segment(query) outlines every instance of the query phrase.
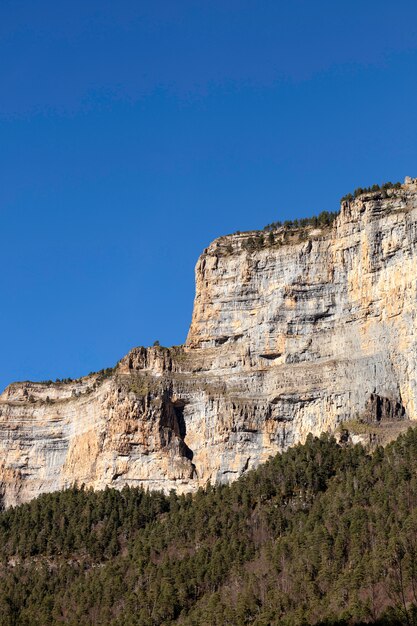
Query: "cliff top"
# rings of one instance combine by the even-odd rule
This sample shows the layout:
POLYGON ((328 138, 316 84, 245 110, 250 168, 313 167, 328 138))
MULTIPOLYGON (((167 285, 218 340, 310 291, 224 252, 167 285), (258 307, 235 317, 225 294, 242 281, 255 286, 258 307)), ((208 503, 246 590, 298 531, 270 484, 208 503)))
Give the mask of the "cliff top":
MULTIPOLYGON (((409 197, 417 197, 417 179, 406 176, 404 183, 387 183, 366 188, 357 188, 353 194, 348 194, 342 198, 339 211, 331 212, 323 212, 316 216, 282 222, 273 222, 261 230, 238 232, 217 238, 206 248, 201 256, 210 255, 221 257, 243 253, 249 254, 268 249, 277 249, 281 247, 295 245, 305 242, 335 236, 339 225, 358 222, 367 219, 375 219, 385 214, 406 210, 409 197)), ((91 392, 106 379, 118 371, 128 368, 129 359, 134 358, 144 368, 148 367, 148 360, 156 370, 175 367, 171 363, 168 367, 166 362, 173 354, 178 361, 178 354, 170 350, 168 354, 156 348, 140 348, 131 350, 114 368, 109 368, 75 379, 67 378, 62 380, 35 382, 25 381, 11 383, 0 395, 0 402, 23 402, 35 400, 54 401, 54 394, 67 397, 72 397, 91 392), (51 388, 56 390, 51 396, 51 388)), ((415 198, 410 206, 416 206, 415 198)))
POLYGON ((403 200, 410 192, 417 193, 417 179, 406 176, 403 184, 387 182, 382 185, 375 184, 370 187, 364 188, 358 187, 353 193, 349 193, 341 198, 339 210, 334 212, 324 211, 315 216, 290 220, 272 222, 260 230, 240 231, 217 238, 204 250, 203 254, 215 252, 223 257, 238 251, 245 250, 251 252, 267 247, 277 247, 290 244, 296 244, 311 239, 324 237, 330 235, 334 226, 342 214, 351 216, 356 213, 358 218, 362 215, 364 204, 371 201, 375 202, 398 198, 403 200))

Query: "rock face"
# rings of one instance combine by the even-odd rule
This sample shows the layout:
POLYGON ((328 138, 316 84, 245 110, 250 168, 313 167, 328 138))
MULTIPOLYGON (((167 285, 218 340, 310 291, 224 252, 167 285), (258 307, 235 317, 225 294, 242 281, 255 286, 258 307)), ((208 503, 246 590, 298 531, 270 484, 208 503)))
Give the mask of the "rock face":
POLYGON ((3 507, 76 483, 94 487, 140 485, 155 489, 192 491, 208 483, 231 481, 278 451, 305 439, 308 434, 334 430, 340 422, 362 416, 377 421, 387 415, 396 419, 417 419, 417 179, 408 178, 400 189, 367 193, 350 202, 342 202, 340 214, 330 228, 280 229, 263 239, 258 233, 242 233, 219 238, 204 251, 196 265, 196 296, 191 326, 185 346, 170 348, 135 348, 106 376, 98 374, 68 383, 13 383, 0 395, 0 476, 3 507))

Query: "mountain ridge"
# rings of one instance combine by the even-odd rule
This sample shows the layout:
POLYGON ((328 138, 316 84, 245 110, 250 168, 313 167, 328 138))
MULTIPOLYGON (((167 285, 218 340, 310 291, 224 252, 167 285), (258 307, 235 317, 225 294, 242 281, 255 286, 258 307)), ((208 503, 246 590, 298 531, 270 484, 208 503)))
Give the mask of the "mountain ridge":
POLYGON ((208 483, 229 482, 277 452, 306 439, 309 432, 335 431, 342 423, 362 416, 372 395, 382 407, 398 405, 405 420, 416 419, 417 394, 415 366, 417 298, 414 271, 417 261, 417 179, 408 178, 400 188, 366 192, 351 200, 344 200, 335 221, 320 228, 310 225, 296 229, 283 226, 271 232, 273 237, 239 233, 218 238, 206 248, 196 264, 196 293, 190 330, 185 345, 171 348, 133 348, 114 369, 63 383, 13 383, 0 395, 0 486, 4 507, 26 501, 41 493, 82 483, 95 488, 142 484, 154 489, 192 491, 208 483))

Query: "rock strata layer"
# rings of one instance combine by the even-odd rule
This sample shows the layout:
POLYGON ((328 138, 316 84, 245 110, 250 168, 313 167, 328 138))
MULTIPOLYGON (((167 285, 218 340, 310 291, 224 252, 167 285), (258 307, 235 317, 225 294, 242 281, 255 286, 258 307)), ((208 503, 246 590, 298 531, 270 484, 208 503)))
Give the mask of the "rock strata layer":
POLYGON ((193 491, 209 482, 230 482, 271 455, 305 439, 308 434, 335 430, 341 422, 362 417, 376 421, 385 418, 414 420, 417 416, 417 179, 408 179, 400 189, 367 193, 350 202, 342 202, 340 214, 330 228, 279 229, 266 238, 256 233, 241 233, 219 238, 204 251, 196 265, 196 294, 191 326, 185 346, 169 348, 135 348, 109 373, 92 375, 76 381, 61 383, 13 383, 0 395, 0 490, 3 506, 18 504, 44 492, 65 488, 75 483, 98 489, 108 486, 142 485, 151 489, 193 491))

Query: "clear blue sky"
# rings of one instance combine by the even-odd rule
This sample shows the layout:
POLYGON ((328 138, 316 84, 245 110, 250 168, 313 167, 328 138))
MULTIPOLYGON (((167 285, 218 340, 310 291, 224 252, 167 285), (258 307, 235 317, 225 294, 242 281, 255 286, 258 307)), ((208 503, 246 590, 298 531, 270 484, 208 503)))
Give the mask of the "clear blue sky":
POLYGON ((151 344, 157 339, 164 345, 183 343, 190 320, 194 293, 194 266, 200 252, 214 237, 238 230, 260 228, 271 221, 338 209, 339 197, 356 187, 417 175, 417 5, 416 1, 330 0, 201 0, 133 1, 79 0, 2 0, 0 7, 0 207, 1 225, 0 388, 14 380, 75 377, 113 364, 133 346, 151 344))

